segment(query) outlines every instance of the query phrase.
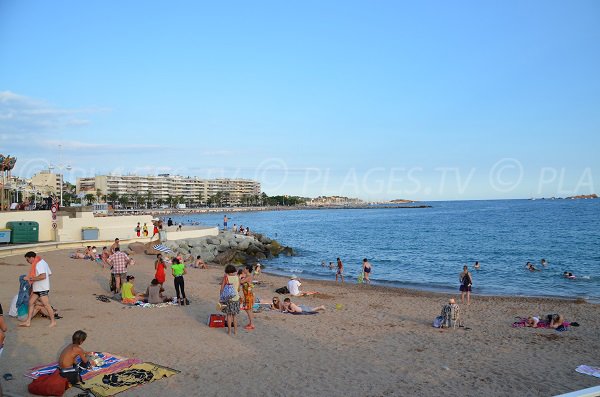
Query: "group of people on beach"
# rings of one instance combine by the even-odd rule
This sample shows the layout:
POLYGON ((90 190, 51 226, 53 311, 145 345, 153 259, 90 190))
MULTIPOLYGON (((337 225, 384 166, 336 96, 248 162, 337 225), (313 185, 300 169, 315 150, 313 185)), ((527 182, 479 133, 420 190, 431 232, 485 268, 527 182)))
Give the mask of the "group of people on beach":
MULTIPOLYGON (((368 259, 364 258, 362 262, 361 270, 359 273, 358 282, 360 283, 365 282, 366 284, 370 284, 370 274, 372 270, 372 266, 368 259)), ((336 272, 336 276, 335 280, 337 284, 338 280, 342 283, 344 283, 344 266, 339 256, 336 260, 336 265, 330 261, 328 266, 332 271, 335 267, 336 272)), ((326 267, 326 262, 322 260, 321 265, 322 267, 326 267)))

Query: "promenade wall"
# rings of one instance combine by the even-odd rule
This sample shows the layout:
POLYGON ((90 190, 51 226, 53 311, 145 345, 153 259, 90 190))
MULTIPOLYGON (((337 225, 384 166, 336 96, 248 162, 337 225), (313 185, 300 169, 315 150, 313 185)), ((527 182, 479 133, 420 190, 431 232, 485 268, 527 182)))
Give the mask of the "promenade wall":
MULTIPOLYGON (((92 212, 79 212, 69 215, 58 215, 56 220, 57 226, 56 230, 52 228, 52 216, 50 211, 14 211, 0 213, 0 228, 6 228, 7 222, 16 221, 31 221, 39 223, 39 242, 78 242, 83 240, 82 228, 98 228, 98 237, 97 242, 112 241, 116 238, 126 241, 137 241, 148 242, 150 237, 138 239, 135 230, 138 221, 142 227, 146 222, 151 237, 153 229, 152 215, 113 216, 107 217, 94 217, 92 212)), ((175 227, 167 231, 167 239, 172 240, 184 239, 218 235, 218 229, 214 227, 199 227, 191 229, 187 228, 181 231, 174 231, 175 227)), ((89 245, 101 245, 93 244, 91 240, 89 245)))

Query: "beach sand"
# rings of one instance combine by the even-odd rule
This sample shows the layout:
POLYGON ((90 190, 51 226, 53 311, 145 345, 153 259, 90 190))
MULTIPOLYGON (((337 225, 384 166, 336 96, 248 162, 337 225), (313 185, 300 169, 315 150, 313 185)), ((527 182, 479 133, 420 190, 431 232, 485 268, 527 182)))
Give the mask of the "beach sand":
MULTIPOLYGON (((560 300, 472 296, 471 307, 462 306, 464 328, 441 330, 432 327, 432 322, 450 295, 360 285, 304 280, 303 289, 321 291, 318 295, 292 299, 297 303, 326 306, 326 311, 317 315, 297 316, 269 311, 256 314, 254 331, 245 331, 246 313, 240 313, 238 335, 229 337, 224 329, 209 328, 206 324, 209 314, 214 313, 223 269, 215 266, 208 270, 189 268, 185 280, 190 306, 146 309, 126 306, 114 301, 106 303, 96 300, 95 294, 108 294, 108 271, 89 261, 68 259, 68 251, 42 253, 52 268, 50 301, 63 317, 53 329, 48 328, 49 319, 35 318, 30 328, 18 328, 16 320, 8 317, 9 303, 18 290, 18 276, 27 273, 29 268, 22 256, 0 259, 0 298, 9 328, 0 365, 0 375, 9 372, 15 376, 11 381, 1 380, 4 392, 10 395, 27 395, 28 378, 21 376, 28 368, 56 360, 59 351, 69 341, 74 331, 82 328, 89 334, 83 348, 89 351, 102 351, 152 362, 180 370, 180 374, 126 391, 122 396, 212 396, 235 395, 258 396, 443 396, 450 395, 485 396, 549 396, 600 384, 600 379, 574 372, 578 364, 600 366, 600 305, 560 300), (561 333, 549 329, 511 328, 514 317, 556 312, 582 325, 561 333)), ((128 273, 136 275, 136 291, 144 291, 154 273, 152 256, 135 255, 136 263, 128 273)), ((268 301, 275 295, 274 290, 286 284, 288 279, 262 274, 263 284, 255 288, 255 295, 268 301)), ((165 287, 169 295, 174 295, 173 278, 168 277, 165 287)), ((71 389, 64 395, 75 396, 81 390, 71 389)))

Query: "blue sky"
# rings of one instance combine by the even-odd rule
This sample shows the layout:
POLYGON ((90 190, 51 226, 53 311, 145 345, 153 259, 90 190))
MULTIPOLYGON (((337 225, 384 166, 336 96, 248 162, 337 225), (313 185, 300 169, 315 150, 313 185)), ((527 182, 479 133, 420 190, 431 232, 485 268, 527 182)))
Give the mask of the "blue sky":
POLYGON ((15 174, 27 177, 54 162, 72 165, 66 179, 111 172, 147 174, 169 173, 207 177, 244 177, 260 180, 266 194, 344 195, 372 200, 402 198, 427 200, 547 197, 600 192, 600 3, 595 1, 561 2, 557 1, 435 2, 369 1, 240 2, 152 1, 103 2, 3 0, 0 4, 0 153, 18 156, 15 174))

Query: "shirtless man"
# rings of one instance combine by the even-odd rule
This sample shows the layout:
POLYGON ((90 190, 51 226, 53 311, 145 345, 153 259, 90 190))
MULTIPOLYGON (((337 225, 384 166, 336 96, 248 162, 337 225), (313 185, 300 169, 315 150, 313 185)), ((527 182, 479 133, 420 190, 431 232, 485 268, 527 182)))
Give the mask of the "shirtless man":
POLYGON ((337 265, 336 280, 336 284, 339 276, 341 279, 341 283, 344 283, 344 279, 343 272, 344 271, 343 264, 340 258, 338 256, 337 261, 337 265))
POLYGON ((115 252, 115 248, 120 248, 120 240, 117 238, 115 238, 115 240, 113 244, 111 246, 110 250, 111 254, 114 254, 115 252))
POLYGON ((303 305, 297 305, 292 302, 291 302, 290 298, 285 298, 283 304, 283 312, 297 313, 307 312, 324 311, 325 309, 326 308, 322 305, 317 307, 310 307, 303 305))
POLYGON ((61 353, 59 359, 59 372, 62 377, 67 379, 71 385, 75 385, 81 381, 79 370, 76 360, 78 356, 81 360, 82 366, 89 367, 89 362, 87 358, 87 354, 81 347, 82 343, 86 340, 87 334, 81 330, 77 330, 72 337, 72 344, 68 345, 61 353))

